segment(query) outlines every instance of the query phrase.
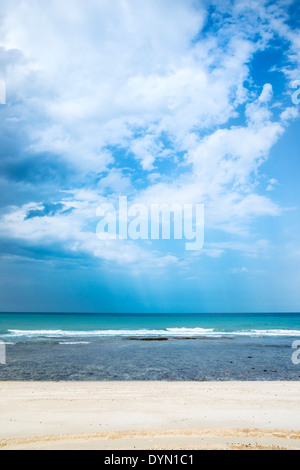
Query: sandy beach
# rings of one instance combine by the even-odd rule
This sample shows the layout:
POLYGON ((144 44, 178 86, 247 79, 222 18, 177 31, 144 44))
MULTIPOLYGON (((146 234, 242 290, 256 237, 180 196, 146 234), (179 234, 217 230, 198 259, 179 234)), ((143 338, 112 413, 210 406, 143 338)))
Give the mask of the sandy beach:
POLYGON ((52 382, 0 382, 0 446, 1 450, 22 449, 102 449, 107 450, 158 449, 300 449, 300 410, 299 383, 294 382, 102 382, 56 383, 52 382))

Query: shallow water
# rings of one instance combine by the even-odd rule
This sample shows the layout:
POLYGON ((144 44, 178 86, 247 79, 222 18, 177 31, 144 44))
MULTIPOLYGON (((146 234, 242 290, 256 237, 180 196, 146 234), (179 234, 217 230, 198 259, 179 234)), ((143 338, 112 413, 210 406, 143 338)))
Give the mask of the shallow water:
POLYGON ((235 338, 233 339, 197 339, 193 340, 171 339, 164 341, 132 341, 125 339, 117 339, 88 343, 69 344, 49 343, 22 343, 7 346, 7 366, 0 366, 0 380, 68 380, 198 380, 202 381, 215 380, 300 380, 300 366, 293 365, 292 358, 291 339, 278 338, 275 343, 268 338, 235 338))
POLYGON ((0 365, 0 380, 69 380, 201 380, 300 380, 300 366, 292 363, 292 343, 296 340, 300 341, 300 316, 296 314, 266 315, 161 315, 38 315, 28 314, 24 315, 0 314, 0 339, 6 343, 6 365, 0 365))

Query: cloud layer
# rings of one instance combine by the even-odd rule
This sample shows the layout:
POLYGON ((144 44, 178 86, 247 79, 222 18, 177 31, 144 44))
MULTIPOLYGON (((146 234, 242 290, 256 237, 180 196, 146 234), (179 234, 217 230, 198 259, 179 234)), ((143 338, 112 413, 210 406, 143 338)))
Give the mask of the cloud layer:
POLYGON ((0 225, 2 239, 15 240, 16 246, 39 247, 58 249, 67 257, 78 256, 125 265, 164 266, 195 261, 175 247, 136 243, 102 244, 96 237, 96 208, 107 199, 114 201, 121 195, 128 195, 132 202, 153 203, 204 203, 206 207, 206 228, 209 232, 208 247, 202 254, 218 255, 238 247, 247 247, 251 239, 255 247, 262 238, 252 227, 260 218, 281 216, 285 207, 271 198, 276 184, 272 174, 265 176, 261 169, 275 145, 298 115, 298 109, 285 99, 290 80, 296 77, 300 59, 299 35, 289 22, 293 1, 271 3, 261 0, 249 3, 243 0, 230 1, 154 0, 145 3, 138 0, 93 0, 87 3, 81 0, 41 2, 3 0, 1 9, 0 66, 7 85, 7 106, 1 108, 1 137, 2 201, 0 225), (253 77, 252 62, 261 52, 278 47, 279 37, 285 60, 280 66, 285 92, 280 99, 275 93, 271 82, 257 83, 253 77), (234 237, 232 243, 217 245, 220 235, 234 237), (14 193, 7 197, 7 187, 14 184, 14 193))

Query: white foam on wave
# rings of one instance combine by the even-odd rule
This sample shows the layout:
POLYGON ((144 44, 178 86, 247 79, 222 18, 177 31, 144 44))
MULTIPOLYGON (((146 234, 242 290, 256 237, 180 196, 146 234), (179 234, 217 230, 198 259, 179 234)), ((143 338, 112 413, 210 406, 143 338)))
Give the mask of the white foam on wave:
POLYGON ((300 336, 300 331, 298 330, 273 329, 269 329, 271 330, 253 330, 237 331, 233 333, 230 333, 236 336, 253 336, 251 337, 258 336, 262 337, 275 336, 286 336, 290 337, 300 336))
POLYGON ((78 337, 84 338, 85 337, 147 337, 151 336, 166 337, 223 337, 234 336, 267 337, 272 336, 279 337, 300 337, 300 330, 276 329, 267 329, 261 330, 257 329, 233 331, 217 331, 213 329, 195 328, 168 328, 166 329, 162 329, 116 330, 102 330, 80 331, 48 330, 9 330, 9 335, 2 335, 2 337, 43 337, 47 338, 78 337))
POLYGON ((68 342, 70 341, 63 341, 58 343, 61 345, 73 345, 86 344, 90 344, 90 342, 84 341, 68 342))

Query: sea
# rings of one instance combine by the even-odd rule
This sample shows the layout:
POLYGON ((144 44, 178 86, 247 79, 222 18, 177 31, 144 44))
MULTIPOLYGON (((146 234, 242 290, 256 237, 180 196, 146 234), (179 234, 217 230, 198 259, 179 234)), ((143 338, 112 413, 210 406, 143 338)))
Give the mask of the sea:
POLYGON ((267 381, 300 380, 300 361, 295 360, 297 349, 300 345, 300 313, 226 314, 90 314, 0 313, 0 347, 5 349, 5 363, 0 365, 0 381, 225 381, 267 381))

